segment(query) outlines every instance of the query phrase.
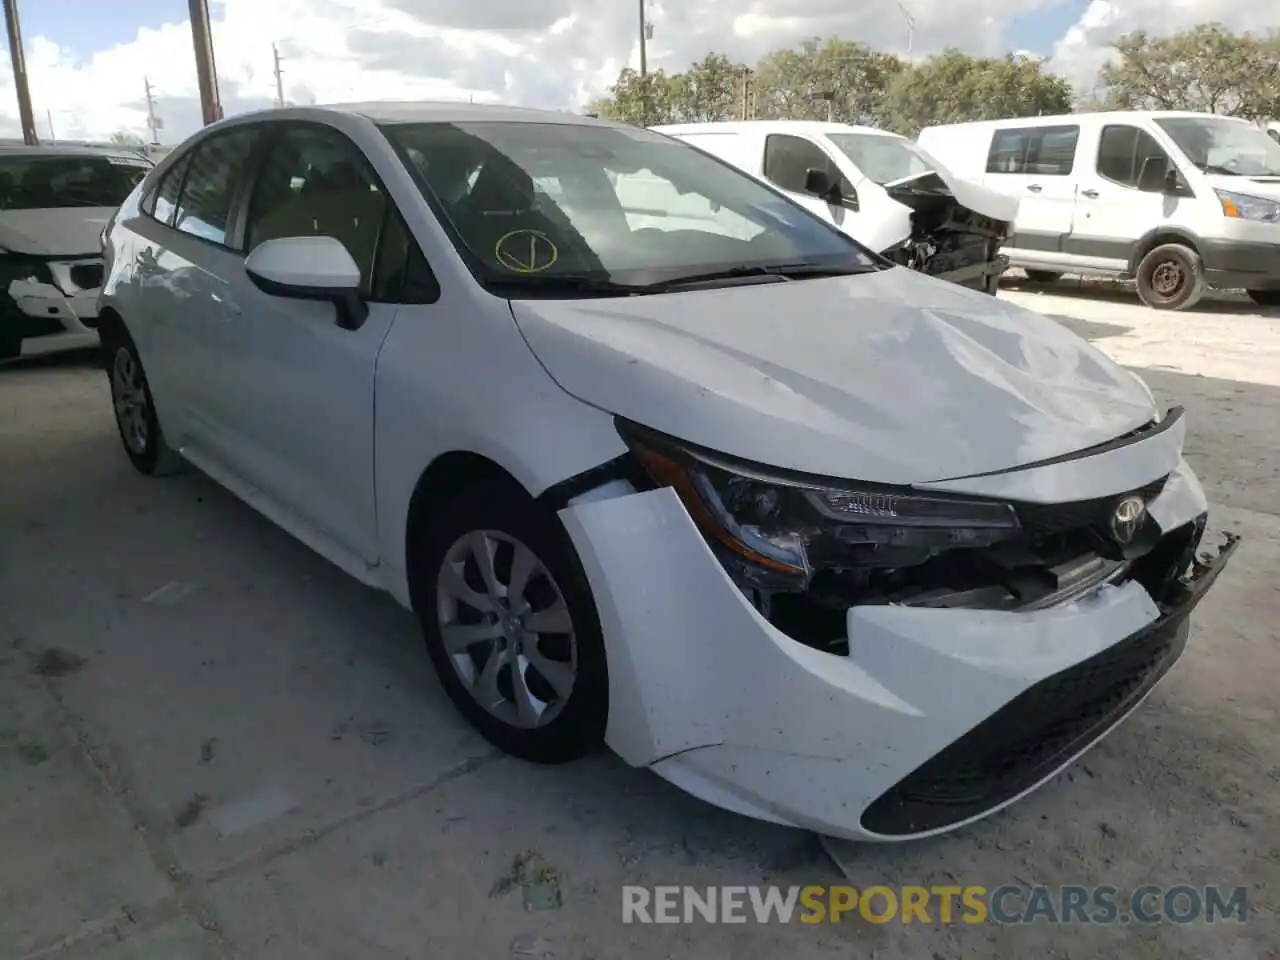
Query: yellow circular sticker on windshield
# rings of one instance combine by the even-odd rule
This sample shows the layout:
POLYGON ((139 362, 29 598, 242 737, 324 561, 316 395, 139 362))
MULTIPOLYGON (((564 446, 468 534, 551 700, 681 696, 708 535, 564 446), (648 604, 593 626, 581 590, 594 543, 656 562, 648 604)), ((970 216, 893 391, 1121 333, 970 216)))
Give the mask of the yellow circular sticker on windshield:
POLYGON ((509 232, 497 241, 494 251, 495 258, 500 265, 511 272, 526 274, 540 272, 554 265, 558 259, 558 250, 556 246, 546 234, 536 230, 522 229, 509 232))

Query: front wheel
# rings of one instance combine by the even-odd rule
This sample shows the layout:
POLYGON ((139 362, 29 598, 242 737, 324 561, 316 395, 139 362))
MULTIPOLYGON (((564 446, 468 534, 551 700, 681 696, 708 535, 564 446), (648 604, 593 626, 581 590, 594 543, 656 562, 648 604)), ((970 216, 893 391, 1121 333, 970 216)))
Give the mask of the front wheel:
POLYGON ((454 705, 488 741, 508 753, 537 763, 560 763, 579 757, 603 738, 608 711, 608 679, 602 635, 593 597, 572 543, 556 519, 509 484, 486 482, 434 507, 414 563, 414 603, 435 670, 454 705))
POLYGON ((1250 290, 1246 291, 1249 297, 1257 304, 1261 306, 1280 306, 1280 289, 1273 289, 1269 290, 1250 290))
POLYGON ((1202 261, 1198 253, 1189 247, 1178 243, 1168 243, 1157 246, 1145 255, 1138 265, 1136 283, 1139 296, 1147 306, 1160 310, 1182 310, 1191 308, 1202 298, 1205 291, 1205 281, 1202 261))

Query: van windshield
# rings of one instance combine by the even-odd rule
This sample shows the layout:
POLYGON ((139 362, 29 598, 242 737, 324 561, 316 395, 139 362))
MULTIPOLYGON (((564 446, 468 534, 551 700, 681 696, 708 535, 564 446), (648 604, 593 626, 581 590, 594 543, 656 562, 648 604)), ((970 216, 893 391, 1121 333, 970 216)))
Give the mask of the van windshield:
POLYGON ((0 211, 85 207, 117 207, 126 199, 133 188, 151 169, 150 163, 140 158, 112 157, 96 155, 47 155, 0 155, 0 211))
POLYGON ((1156 118, 1155 123, 1170 136, 1191 163, 1206 173, 1249 177, 1266 176, 1280 176, 1280 144, 1255 127, 1243 121, 1214 117, 1156 118))
POLYGON ((874 182, 881 185, 936 170, 938 165, 928 154, 911 141, 893 136, 855 133, 827 134, 828 139, 853 162, 862 173, 874 182))
POLYGON ((475 122, 387 124, 382 128, 418 181, 424 194, 480 282, 555 287, 557 281, 573 281, 578 291, 608 293, 608 286, 647 287, 687 279, 774 273, 789 265, 833 272, 863 272, 880 268, 880 262, 848 237, 754 179, 692 147, 648 130, 604 125, 479 121, 475 122))

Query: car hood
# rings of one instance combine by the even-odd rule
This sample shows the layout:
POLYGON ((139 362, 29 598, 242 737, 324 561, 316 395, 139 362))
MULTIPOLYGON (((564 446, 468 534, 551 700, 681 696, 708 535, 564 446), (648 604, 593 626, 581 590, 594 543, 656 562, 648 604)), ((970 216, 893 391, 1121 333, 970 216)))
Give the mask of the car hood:
POLYGON ((948 191, 960 205, 992 219, 1012 223, 1016 218, 1020 203, 1017 197, 999 192, 959 177, 945 170, 935 169, 884 184, 883 189, 894 199, 913 209, 917 209, 921 195, 944 195, 948 191))
POLYGON ((100 234, 116 209, 112 207, 73 207, 60 208, 0 211, 0 248, 18 253, 45 256, 90 256, 100 252, 100 234))
POLYGON ((512 312, 528 344, 557 384, 584 402, 680 439, 758 463, 830 476, 899 485, 949 479, 1028 464, 1107 442, 1152 420, 1157 413, 1150 393, 1139 380, 1053 320, 979 293, 899 267, 865 275, 749 285, 627 298, 512 301, 512 312))

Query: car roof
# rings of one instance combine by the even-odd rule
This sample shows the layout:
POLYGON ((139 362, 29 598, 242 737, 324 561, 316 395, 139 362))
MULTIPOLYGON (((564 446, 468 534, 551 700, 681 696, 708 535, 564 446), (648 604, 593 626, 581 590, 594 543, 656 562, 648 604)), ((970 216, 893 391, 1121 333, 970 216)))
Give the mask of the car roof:
POLYGON ((825 121, 791 120, 740 120, 658 125, 650 129, 666 134, 703 133, 726 133, 765 129, 805 134, 828 134, 855 133, 903 139, 892 132, 872 127, 825 121))
POLYGON ((511 122, 613 127, 620 126, 612 122, 572 113, 493 104, 477 104, 455 101, 370 101, 268 109, 237 115, 233 120, 289 119, 327 113, 362 117, 377 123, 482 122, 511 122))
POLYGON ((125 159, 147 159, 140 149, 135 150, 127 147, 117 147, 71 144, 30 145, 18 143, 0 143, 0 157, 27 157, 40 158, 63 157, 83 157, 90 156, 125 159))

